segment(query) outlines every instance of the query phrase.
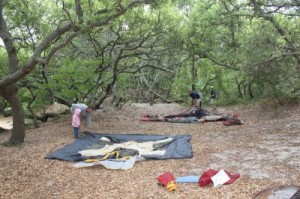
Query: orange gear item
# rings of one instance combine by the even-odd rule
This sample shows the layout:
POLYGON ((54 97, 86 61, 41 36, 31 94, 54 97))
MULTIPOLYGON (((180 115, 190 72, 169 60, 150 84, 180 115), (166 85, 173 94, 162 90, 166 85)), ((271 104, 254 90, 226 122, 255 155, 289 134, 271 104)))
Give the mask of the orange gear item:
POLYGON ((175 191, 177 188, 176 182, 174 177, 170 172, 166 172, 157 177, 157 179, 159 182, 159 184, 166 187, 168 191, 175 191))

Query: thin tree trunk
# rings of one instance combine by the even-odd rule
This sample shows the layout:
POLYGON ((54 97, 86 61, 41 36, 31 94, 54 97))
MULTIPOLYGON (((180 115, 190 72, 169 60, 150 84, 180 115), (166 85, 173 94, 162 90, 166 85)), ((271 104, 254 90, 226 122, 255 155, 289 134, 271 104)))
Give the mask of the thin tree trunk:
POLYGON ((237 78, 235 78, 236 83, 237 85, 238 93, 240 98, 243 98, 243 94, 241 90, 241 84, 245 81, 240 82, 239 83, 237 78))
POLYGON ((254 97, 252 90, 252 82, 250 81, 248 85, 248 91, 251 98, 252 100, 254 97))
POLYGON ((12 84, 5 89, 3 93, 1 91, 2 96, 7 100, 10 105, 12 109, 13 125, 12 133, 10 138, 8 143, 13 145, 23 143, 25 138, 25 133, 24 114, 24 110, 20 99, 18 95, 18 88, 16 84, 12 84))
POLYGON ((195 86, 197 71, 196 73, 195 62, 195 57, 193 54, 192 59, 192 66, 191 70, 192 82, 192 90, 196 90, 196 84, 195 86))

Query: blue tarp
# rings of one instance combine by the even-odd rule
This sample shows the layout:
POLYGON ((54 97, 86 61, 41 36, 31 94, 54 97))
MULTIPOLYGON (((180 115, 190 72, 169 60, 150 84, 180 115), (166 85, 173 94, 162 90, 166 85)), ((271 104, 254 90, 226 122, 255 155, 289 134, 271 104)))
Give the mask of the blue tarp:
POLYGON ((164 135, 142 134, 121 134, 99 133, 95 133, 85 132, 85 136, 81 138, 76 140, 73 142, 58 149, 52 153, 48 154, 44 159, 57 159, 67 161, 81 161, 85 159, 77 152, 87 149, 90 146, 98 142, 103 137, 108 137, 117 142, 120 143, 129 141, 144 142, 163 140, 163 139, 172 138, 172 141, 164 145, 160 149, 166 150, 165 155, 148 155, 143 157, 147 159, 173 159, 192 158, 192 147, 190 143, 191 136, 187 134, 181 135, 164 135))

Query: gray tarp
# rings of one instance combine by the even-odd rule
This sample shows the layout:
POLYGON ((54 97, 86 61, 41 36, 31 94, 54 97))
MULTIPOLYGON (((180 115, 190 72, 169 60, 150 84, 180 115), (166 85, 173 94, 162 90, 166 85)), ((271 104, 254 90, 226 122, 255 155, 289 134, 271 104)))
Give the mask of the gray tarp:
POLYGON ((87 149, 90 146, 96 143, 103 137, 108 137, 114 139, 119 142, 125 142, 130 141, 143 142, 163 140, 163 139, 172 138, 172 142, 169 143, 162 147, 166 150, 165 154, 161 156, 157 155, 146 156, 142 156, 147 159, 173 159, 192 158, 192 147, 190 143, 191 136, 186 134, 187 135, 162 135, 140 134, 106 134, 94 133, 86 132, 83 137, 63 147, 58 149, 52 153, 47 155, 44 159, 56 159, 68 161, 81 161, 85 159, 77 152, 87 149))

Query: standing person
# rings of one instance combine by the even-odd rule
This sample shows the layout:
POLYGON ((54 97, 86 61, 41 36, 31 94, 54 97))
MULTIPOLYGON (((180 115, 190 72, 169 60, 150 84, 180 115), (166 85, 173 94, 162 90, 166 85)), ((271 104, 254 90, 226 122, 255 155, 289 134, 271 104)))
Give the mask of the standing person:
POLYGON ((74 111, 72 119, 72 124, 74 136, 75 139, 78 139, 79 137, 80 120, 80 116, 81 110, 77 108, 74 111))
POLYGON ((216 108, 215 102, 216 98, 216 91, 214 90, 214 86, 209 87, 211 88, 210 95, 210 105, 211 103, 214 107, 215 110, 216 108))
POLYGON ((201 95, 198 93, 194 91, 190 90, 189 91, 189 95, 192 99, 192 106, 201 108, 202 103, 201 100, 201 95))
POLYGON ((80 119, 83 119, 85 121, 85 125, 87 128, 91 128, 92 126, 92 115, 91 115, 93 110, 92 108, 86 105, 81 103, 76 103, 78 104, 72 104, 71 108, 70 109, 71 113, 74 113, 75 109, 80 109, 81 111, 80 115, 80 119))

